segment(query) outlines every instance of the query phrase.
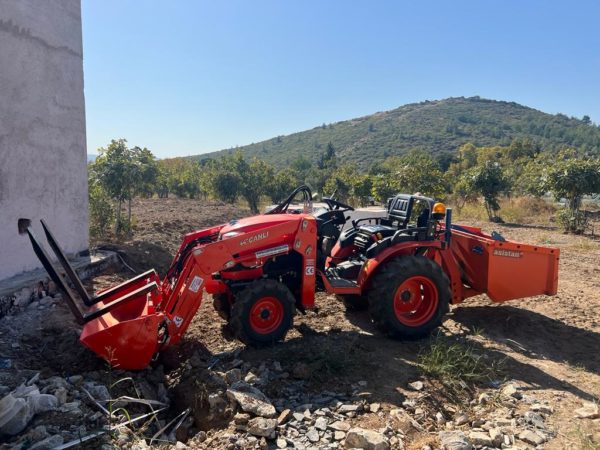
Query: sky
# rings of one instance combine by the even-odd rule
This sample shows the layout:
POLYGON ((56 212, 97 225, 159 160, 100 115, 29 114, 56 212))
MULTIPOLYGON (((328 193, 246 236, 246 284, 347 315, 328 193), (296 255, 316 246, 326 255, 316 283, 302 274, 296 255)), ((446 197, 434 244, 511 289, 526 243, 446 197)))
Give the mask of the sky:
POLYGON ((408 103, 452 97, 477 95, 490 99, 513 101, 550 113, 561 113, 577 117, 589 115, 595 123, 600 122, 600 2, 595 1, 489 0, 402 1, 270 0, 211 1, 191 0, 82 0, 82 14, 88 153, 95 153, 112 139, 125 138, 131 144, 149 148, 159 158, 199 154, 260 141, 329 123, 392 109, 408 103))

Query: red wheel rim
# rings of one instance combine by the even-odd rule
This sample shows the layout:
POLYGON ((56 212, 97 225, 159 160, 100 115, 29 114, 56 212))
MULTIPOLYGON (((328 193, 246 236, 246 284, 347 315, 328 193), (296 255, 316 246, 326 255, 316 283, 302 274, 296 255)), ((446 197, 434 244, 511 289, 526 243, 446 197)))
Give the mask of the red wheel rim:
POLYGON ((415 327, 420 326, 428 322, 434 315, 437 309, 438 303, 438 291, 435 285, 429 278, 421 276, 415 276, 407 279, 398 287, 394 295, 394 312, 398 321, 407 326, 415 327))
POLYGON ((276 330, 282 323, 284 314, 284 310, 280 301, 275 297, 262 297, 254 303, 250 311, 250 325, 253 331, 259 334, 269 334, 276 330))

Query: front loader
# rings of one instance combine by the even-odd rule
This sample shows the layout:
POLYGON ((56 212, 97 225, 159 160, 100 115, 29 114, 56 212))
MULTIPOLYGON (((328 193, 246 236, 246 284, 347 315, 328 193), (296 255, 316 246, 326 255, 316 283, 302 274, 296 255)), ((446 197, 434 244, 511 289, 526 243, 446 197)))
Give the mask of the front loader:
POLYGON ((43 220, 42 229, 66 277, 57 270, 26 218, 19 221, 20 232, 28 235, 35 252, 52 279, 64 293, 64 298, 78 323, 82 325, 81 342, 115 367, 134 370, 146 367, 163 349, 180 341, 201 304, 204 292, 212 294, 215 307, 237 338, 248 345, 265 345, 281 340, 292 326, 296 310, 304 311, 315 307, 315 292, 323 291, 341 298, 349 307, 368 307, 372 319, 379 328, 391 337, 404 339, 423 337, 440 325, 451 304, 457 304, 469 297, 485 293, 495 302, 537 295, 553 295, 557 292, 559 250, 511 242, 496 234, 488 235, 476 228, 452 224, 451 210, 429 198, 401 193, 389 201, 386 217, 361 219, 346 227, 352 207, 326 197, 322 206, 313 208, 311 192, 307 186, 300 186, 286 200, 266 213, 186 234, 171 266, 162 280, 151 270, 110 289, 89 295, 43 220))

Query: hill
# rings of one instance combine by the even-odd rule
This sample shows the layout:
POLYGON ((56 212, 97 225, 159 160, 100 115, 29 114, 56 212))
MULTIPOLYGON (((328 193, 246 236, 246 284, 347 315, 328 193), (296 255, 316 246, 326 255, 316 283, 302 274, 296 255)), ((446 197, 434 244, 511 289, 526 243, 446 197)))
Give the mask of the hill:
POLYGON ((302 155, 314 162, 331 141, 339 160, 356 164, 364 168, 389 156, 401 154, 411 149, 423 149, 437 156, 455 152, 462 144, 470 142, 477 146, 508 145, 515 138, 530 139, 546 151, 554 151, 570 146, 582 148, 591 153, 600 154, 600 127, 592 124, 586 116, 582 120, 559 114, 553 115, 512 102, 490 100, 477 97, 460 97, 404 105, 396 109, 353 119, 316 127, 310 130, 299 132, 236 148, 194 156, 196 160, 219 157, 240 149, 246 157, 256 156, 280 168, 302 155))

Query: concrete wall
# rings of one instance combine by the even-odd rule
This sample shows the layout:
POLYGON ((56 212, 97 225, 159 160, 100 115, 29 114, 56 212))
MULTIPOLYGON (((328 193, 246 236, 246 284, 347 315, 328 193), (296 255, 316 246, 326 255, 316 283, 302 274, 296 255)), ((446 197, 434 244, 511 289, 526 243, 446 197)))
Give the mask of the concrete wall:
POLYGON ((0 0, 0 279, 40 266, 26 237, 18 235, 17 222, 19 218, 31 218, 40 236, 39 218, 45 218, 68 253, 75 253, 88 248, 88 223, 85 112, 84 102, 81 15, 80 0, 0 0))

